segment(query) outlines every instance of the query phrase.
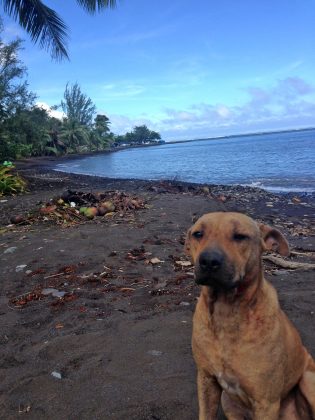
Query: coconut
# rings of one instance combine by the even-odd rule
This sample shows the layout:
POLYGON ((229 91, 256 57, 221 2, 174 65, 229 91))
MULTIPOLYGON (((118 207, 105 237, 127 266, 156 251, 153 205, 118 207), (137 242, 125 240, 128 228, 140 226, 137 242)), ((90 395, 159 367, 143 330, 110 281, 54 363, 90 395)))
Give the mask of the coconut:
POLYGON ((55 211, 56 210, 56 206, 55 205, 51 205, 49 206, 43 207, 39 210, 42 215, 46 215, 51 213, 55 211))
POLYGON ((102 203, 101 202, 101 207, 103 207, 104 208, 106 213, 108 212, 112 212, 115 211, 115 207, 116 208, 113 202, 111 201, 106 201, 102 203))
POLYGON ((92 219, 98 214, 98 211, 96 207, 90 207, 86 209, 85 213, 84 213, 87 218, 92 219))
POLYGON ((104 216, 106 213, 107 212, 105 207, 98 207, 98 216, 104 216))
POLYGON ((10 218, 10 222, 13 224, 19 224, 25 222, 25 218, 21 215, 15 215, 17 216, 13 216, 10 218))
POLYGON ((136 209, 137 209, 141 208, 141 206, 137 200, 133 199, 132 198, 131 203, 136 209))

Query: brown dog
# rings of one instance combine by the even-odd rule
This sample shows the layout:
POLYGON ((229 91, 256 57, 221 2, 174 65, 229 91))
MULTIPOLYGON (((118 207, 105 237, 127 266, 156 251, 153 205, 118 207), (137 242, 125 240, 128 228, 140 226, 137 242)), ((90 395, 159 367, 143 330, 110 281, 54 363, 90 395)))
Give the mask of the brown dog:
POLYGON ((261 255, 263 251, 272 249, 283 255, 289 255, 289 248, 285 239, 279 231, 264 225, 259 225, 249 217, 238 213, 210 213, 201 217, 189 231, 186 240, 186 251, 190 254, 195 265, 195 277, 197 284, 202 286, 193 321, 192 348, 198 371, 199 419, 215 419, 220 403, 228 420, 242 420, 246 419, 261 420, 315 420, 315 362, 302 344, 298 333, 279 306, 276 291, 263 277, 261 255))

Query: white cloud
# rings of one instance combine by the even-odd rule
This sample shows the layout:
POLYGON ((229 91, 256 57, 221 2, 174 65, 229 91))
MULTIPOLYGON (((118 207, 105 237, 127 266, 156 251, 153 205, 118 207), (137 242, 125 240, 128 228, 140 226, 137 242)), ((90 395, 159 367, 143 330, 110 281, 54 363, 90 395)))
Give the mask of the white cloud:
MULTIPOLYGON (((111 130, 116 134, 124 134, 129 131, 130 131, 136 126, 145 124, 146 125, 152 130, 158 130, 159 124, 158 124, 150 119, 145 117, 131 118, 125 116, 119 115, 115 115, 115 114, 109 116, 111 123, 111 130)), ((110 114, 106 113, 104 114, 108 115, 110 114)), ((104 112, 99 112, 102 113, 104 112)))
POLYGON ((227 106, 223 105, 219 105, 217 108, 217 112, 220 117, 225 118, 229 118, 231 116, 231 112, 229 108, 227 106))
POLYGON ((121 82, 116 82, 102 85, 98 86, 94 85, 90 87, 96 92, 93 96, 93 101, 101 101, 105 100, 107 101, 120 100, 127 97, 129 101, 134 98, 138 98, 139 95, 143 94, 146 90, 145 86, 139 83, 133 83, 129 81, 119 81, 121 82))
POLYGON ((123 133, 131 129, 134 125, 145 124, 150 128, 160 132, 163 138, 167 140, 197 138, 260 131, 305 127, 314 125, 315 105, 315 87, 299 77, 290 77, 277 81, 273 86, 264 89, 253 86, 247 88, 248 99, 243 105, 231 106, 224 104, 212 104, 204 103, 192 105, 189 109, 174 109, 166 108, 162 115, 143 118, 133 119, 116 115, 110 116, 113 131, 123 133))
POLYGON ((12 23, 10 24, 6 24, 3 28, 2 34, 2 38, 4 42, 8 42, 13 39, 20 38, 22 38, 25 34, 19 25, 12 23))
POLYGON ((36 102, 36 104, 35 105, 40 108, 42 108, 46 110, 50 116, 61 120, 61 119, 65 117, 65 114, 61 111, 56 110, 52 110, 50 106, 47 103, 43 102, 36 102))

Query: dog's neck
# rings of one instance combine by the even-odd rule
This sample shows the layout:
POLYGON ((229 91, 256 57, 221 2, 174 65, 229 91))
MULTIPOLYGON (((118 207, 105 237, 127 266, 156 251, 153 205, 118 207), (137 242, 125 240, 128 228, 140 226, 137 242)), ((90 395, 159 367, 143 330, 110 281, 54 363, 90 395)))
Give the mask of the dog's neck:
POLYGON ((212 314, 216 305, 221 304, 234 306, 236 305, 242 308, 249 308, 253 309, 257 302, 259 293, 262 291, 262 288, 265 281, 262 270, 258 272, 251 276, 247 276, 240 284, 239 286, 229 291, 219 290, 221 289, 216 289, 206 286, 202 286, 201 295, 209 309, 210 314, 212 314))

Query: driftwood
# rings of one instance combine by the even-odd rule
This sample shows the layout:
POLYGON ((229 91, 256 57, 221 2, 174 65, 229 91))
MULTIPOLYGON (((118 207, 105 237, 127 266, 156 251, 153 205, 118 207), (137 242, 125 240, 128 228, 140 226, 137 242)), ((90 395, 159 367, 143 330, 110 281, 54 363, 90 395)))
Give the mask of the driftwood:
POLYGON ((308 263, 294 262, 285 260, 279 257, 278 257, 271 255, 267 255, 262 257, 264 258, 262 259, 269 261, 282 268, 289 269, 313 270, 315 270, 315 264, 308 263))
POLYGON ((307 250, 303 252, 294 251, 290 251, 290 255, 298 256, 302 256, 306 257, 304 256, 310 257, 314 259, 315 258, 314 251, 309 251, 307 250))

